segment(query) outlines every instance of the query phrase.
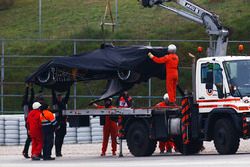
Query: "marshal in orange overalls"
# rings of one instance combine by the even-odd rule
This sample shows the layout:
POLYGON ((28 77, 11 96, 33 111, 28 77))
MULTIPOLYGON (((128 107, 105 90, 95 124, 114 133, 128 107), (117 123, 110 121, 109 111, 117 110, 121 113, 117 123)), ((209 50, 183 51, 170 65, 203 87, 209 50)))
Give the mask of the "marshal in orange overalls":
POLYGON ((152 59, 153 61, 159 64, 166 64, 166 88, 169 95, 169 102, 171 103, 175 103, 176 99, 176 86, 178 82, 178 67, 179 59, 177 55, 178 54, 171 54, 173 53, 166 55, 163 57, 157 58, 159 57, 153 56, 152 59))

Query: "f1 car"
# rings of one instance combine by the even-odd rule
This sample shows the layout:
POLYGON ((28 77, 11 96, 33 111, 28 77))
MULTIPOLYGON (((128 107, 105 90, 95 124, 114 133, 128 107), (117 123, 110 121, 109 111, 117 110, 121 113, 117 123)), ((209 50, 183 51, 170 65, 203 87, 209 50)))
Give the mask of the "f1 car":
POLYGON ((142 46, 116 47, 112 45, 102 44, 100 49, 95 50, 91 52, 83 53, 82 54, 56 58, 42 65, 32 74, 26 79, 26 82, 31 82, 46 88, 53 89, 57 91, 66 91, 68 87, 75 82, 95 80, 108 80, 106 90, 100 98, 100 100, 113 96, 123 91, 131 88, 135 83, 145 82, 152 77, 156 77, 161 79, 165 79, 165 66, 156 64, 149 59, 147 55, 149 51, 158 56, 163 56, 167 54, 167 48, 161 47, 142 46))

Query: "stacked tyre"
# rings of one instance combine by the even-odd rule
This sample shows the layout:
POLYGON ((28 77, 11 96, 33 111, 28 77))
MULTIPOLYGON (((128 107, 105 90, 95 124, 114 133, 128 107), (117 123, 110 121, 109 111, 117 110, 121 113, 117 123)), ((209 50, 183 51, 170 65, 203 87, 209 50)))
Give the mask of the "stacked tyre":
POLYGON ((91 143, 91 134, 90 127, 78 127, 77 130, 77 143, 83 144, 86 143, 91 143))
POLYGON ((64 139, 64 143, 67 144, 75 144, 77 140, 77 135, 76 128, 75 127, 71 127, 67 126, 67 133, 64 139))
POLYGON ((6 117, 4 123, 5 139, 5 145, 18 145, 19 143, 19 120, 16 116, 15 118, 13 117, 6 117))
POLYGON ((0 145, 4 145, 4 117, 0 117, 0 145))
POLYGON ((19 118, 19 144, 22 145, 25 143, 27 136, 27 131, 25 127, 25 122, 24 118, 19 118))
POLYGON ((91 117, 90 121, 91 125, 91 131, 92 143, 100 143, 102 142, 103 134, 103 126, 100 125, 100 117, 91 117))

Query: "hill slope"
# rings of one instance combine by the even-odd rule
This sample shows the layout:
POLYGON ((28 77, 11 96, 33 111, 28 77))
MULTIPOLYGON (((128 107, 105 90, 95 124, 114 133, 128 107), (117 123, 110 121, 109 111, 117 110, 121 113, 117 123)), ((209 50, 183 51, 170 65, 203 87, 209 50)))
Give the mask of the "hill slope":
MULTIPOLYGON (((38 13, 38 1, 30 0, 18 0, 10 9, 6 10, 0 11, 0 38, 7 39, 18 39, 5 42, 5 54, 10 55, 26 55, 26 57, 19 58, 10 56, 6 58, 5 82, 23 82, 24 78, 32 72, 36 67, 50 59, 45 56, 66 55, 71 55, 73 52, 73 43, 69 41, 24 41, 19 39, 26 38, 38 39, 36 38, 63 39, 72 38, 81 39, 88 38, 103 39, 104 37, 100 27, 100 22, 103 16, 105 9, 105 1, 101 0, 42 0, 42 35, 39 34, 38 13), (29 55, 41 55, 38 59, 29 55), (29 66, 25 68, 20 69, 21 66, 29 66)), ((186 20, 170 12, 157 7, 144 9, 140 6, 136 0, 120 0, 118 10, 119 10, 118 25, 113 34, 110 27, 106 28, 105 34, 105 38, 110 39, 187 39, 191 40, 202 39, 208 39, 207 35, 204 28, 192 22, 186 20)), ((250 36, 250 14, 249 9, 250 5, 250 1, 242 0, 223 0, 209 4, 209 0, 194 0, 194 2, 219 15, 221 20, 225 26, 230 28, 233 33, 230 38, 232 40, 249 40, 250 36)), ((181 61, 181 66, 190 66, 190 60, 185 56, 188 51, 194 51, 198 44, 206 47, 207 44, 201 43, 192 43, 185 42, 177 44, 179 49, 178 51, 181 61)), ((94 84, 92 93, 85 87, 77 88, 78 95, 85 94, 98 94, 103 90, 99 88, 104 87, 102 82, 94 84)), ((77 53, 100 47, 99 46, 100 42, 91 43, 81 42, 77 43, 77 53)), ((21 85, 5 85, 5 94, 22 94, 23 90, 23 84, 21 85)), ((153 80, 153 95, 162 95, 164 91, 164 81, 153 80)), ((181 69, 181 84, 190 90, 191 86, 189 82, 191 74, 185 69, 181 69)), ((132 89, 132 94, 137 95, 147 95, 147 84, 143 84, 132 89)), ((17 110, 20 105, 20 98, 14 105, 11 97, 5 98, 6 110, 12 109, 17 110)), ((228 53, 233 54, 237 52, 236 44, 231 44, 228 53)), ((152 45, 167 45, 170 43, 164 42, 153 42, 152 45)), ((118 45, 128 45, 132 43, 118 43, 118 45)), ((250 50, 250 46, 246 46, 248 54, 250 50)), ((173 7, 173 2, 167 4, 173 7)), ((115 0, 111 0, 114 6, 115 0)), ((82 101, 82 99, 77 100, 82 101)))
MULTIPOLYGON (((156 7, 149 9, 145 9, 140 6, 136 0, 124 0, 118 2, 119 18, 118 17, 119 26, 113 37, 117 38, 150 39, 202 39, 207 38, 203 28, 183 19, 168 11, 156 7)), ((46 0, 42 0, 42 38, 69 38, 73 37, 78 38, 100 38, 101 29, 99 25, 104 13, 105 7, 105 2, 102 0, 46 0)), ((38 1, 28 0, 18 0, 12 8, 8 10, 0 11, 0 20, 1 24, 0 31, 0 37, 5 38, 35 38, 39 37, 38 30, 38 1)), ((249 13, 250 2, 245 0, 229 0, 215 3, 208 3, 208 0, 195 0, 194 2, 219 15, 224 25, 233 29, 234 33, 231 39, 242 39, 246 40, 246 37, 250 35, 248 31, 250 11, 249 13)), ((115 0, 111 0, 113 7, 115 0)), ((166 3, 171 6, 175 3, 166 3)))

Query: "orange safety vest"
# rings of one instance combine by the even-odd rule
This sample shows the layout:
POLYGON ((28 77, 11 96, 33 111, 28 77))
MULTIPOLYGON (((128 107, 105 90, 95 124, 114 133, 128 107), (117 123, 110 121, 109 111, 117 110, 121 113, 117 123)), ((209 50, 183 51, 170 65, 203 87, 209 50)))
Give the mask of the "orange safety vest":
POLYGON ((43 127, 46 126, 51 126, 49 125, 55 126, 57 122, 55 118, 55 117, 51 111, 47 110, 43 110, 41 114, 40 115, 40 120, 43 127))

